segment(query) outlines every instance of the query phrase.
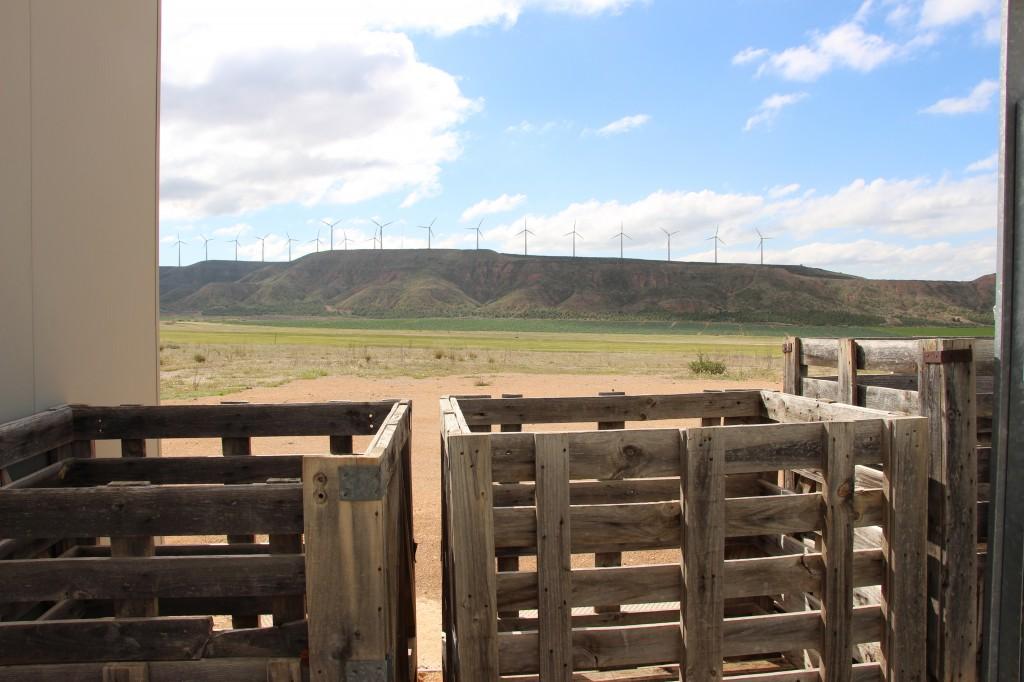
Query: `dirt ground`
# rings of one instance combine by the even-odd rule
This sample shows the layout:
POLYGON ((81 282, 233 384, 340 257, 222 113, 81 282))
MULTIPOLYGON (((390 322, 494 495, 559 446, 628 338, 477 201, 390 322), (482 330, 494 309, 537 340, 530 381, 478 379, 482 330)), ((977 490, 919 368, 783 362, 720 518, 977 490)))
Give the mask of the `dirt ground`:
MULTIPOLYGON (((493 377, 368 378, 332 376, 309 380, 300 380, 273 388, 255 388, 230 395, 186 401, 165 401, 169 404, 213 404, 224 400, 284 403, 342 400, 411 399, 413 404, 413 482, 415 534, 418 545, 416 579, 419 662, 422 669, 439 669, 441 662, 440 490, 439 419, 439 397, 448 394, 486 394, 517 393, 529 396, 594 395, 601 391, 619 390, 631 394, 647 394, 697 392, 708 389, 779 388, 771 381, 713 381, 677 380, 655 376, 611 375, 590 376, 566 375, 507 374, 493 377)), ((327 437, 253 439, 253 454, 281 453, 312 454, 328 452, 327 437)), ((219 454, 220 443, 212 439, 164 440, 162 447, 163 456, 206 454, 219 454)), ((366 447, 369 438, 355 438, 354 448, 358 451, 366 447)))

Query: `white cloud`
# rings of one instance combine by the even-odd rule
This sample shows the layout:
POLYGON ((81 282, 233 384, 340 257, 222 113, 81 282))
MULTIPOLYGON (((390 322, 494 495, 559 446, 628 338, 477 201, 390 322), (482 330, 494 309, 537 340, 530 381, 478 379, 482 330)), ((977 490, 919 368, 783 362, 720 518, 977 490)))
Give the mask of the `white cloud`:
POLYGON ((626 133, 647 124, 652 118, 646 114, 637 114, 635 115, 626 116, 611 122, 593 132, 600 136, 608 136, 626 133))
POLYGON ((988 109, 994 97, 999 91, 1000 87, 997 81, 985 79, 978 83, 966 97, 954 97, 942 99, 923 109, 923 113, 946 115, 957 115, 967 113, 975 113, 984 111, 988 109))
POLYGON ((517 124, 508 126, 504 131, 508 133, 523 134, 544 134, 552 130, 559 125, 557 121, 548 121, 541 123, 534 123, 527 120, 522 120, 517 124))
POLYGON ((769 51, 764 48, 759 48, 747 47, 732 57, 732 63, 735 65, 739 65, 757 61, 762 59, 768 55, 769 51))
POLYGON ((461 124, 483 105, 464 96, 454 75, 421 61, 405 31, 423 31, 446 35, 478 25, 512 25, 525 10, 587 15, 621 11, 638 0, 440 0, 428 3, 386 0, 370 3, 300 0, 284 3, 271 0, 176 0, 165 5, 162 21, 161 219, 169 220, 242 213, 281 203, 352 203, 402 191, 404 207, 439 193, 441 167, 461 155, 461 124))
POLYGON ((777 185, 769 188, 767 194, 770 199, 778 199, 792 194, 800 190, 800 184, 794 183, 785 185, 777 185))
POLYGON ((523 203, 526 198, 526 194, 517 194, 513 195, 503 194, 498 197, 493 199, 485 199, 480 201, 464 210, 459 221, 466 222, 476 218, 488 215, 506 212, 511 210, 523 203))
POLYGON ((997 0, 924 0, 921 8, 920 19, 921 25, 927 27, 938 27, 956 24, 975 18, 986 18, 998 13, 999 7, 997 0))
POLYGON ((983 172, 991 172, 996 170, 998 162, 998 152, 994 152, 989 156, 974 162, 968 165, 965 170, 970 173, 983 172))
POLYGON ((774 94, 763 100, 755 112, 747 119, 743 131, 748 132, 761 125, 771 125, 784 107, 790 106, 806 98, 808 93, 798 92, 786 94, 774 94))

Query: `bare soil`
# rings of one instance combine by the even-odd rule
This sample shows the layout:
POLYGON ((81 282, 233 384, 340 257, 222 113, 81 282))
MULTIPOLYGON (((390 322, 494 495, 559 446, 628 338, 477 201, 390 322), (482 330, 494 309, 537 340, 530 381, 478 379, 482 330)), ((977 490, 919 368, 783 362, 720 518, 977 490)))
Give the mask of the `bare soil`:
MULTIPOLYGON (((171 401, 167 404, 214 404, 222 400, 282 403, 401 398, 413 400, 413 482, 415 534, 418 545, 416 578, 419 662, 422 669, 439 669, 441 662, 440 490, 439 419, 439 399, 442 395, 515 393, 530 396, 594 395, 601 391, 619 390, 632 394, 685 393, 714 389, 780 388, 774 381, 751 381, 678 380, 665 377, 636 375, 608 375, 590 376, 570 375, 504 374, 493 376, 411 378, 407 377, 371 378, 335 376, 295 381, 281 386, 246 390, 227 396, 171 401)), ((327 437, 257 438, 253 442, 253 454, 285 453, 312 454, 328 452, 327 437)), ((220 443, 212 439, 164 440, 162 447, 163 456, 207 454, 219 454, 220 443)), ((356 438, 354 446, 358 452, 367 446, 369 438, 356 438)), ((561 425, 550 425, 547 430, 565 428, 561 425)), ((646 560, 642 555, 631 559, 637 561, 646 560)))

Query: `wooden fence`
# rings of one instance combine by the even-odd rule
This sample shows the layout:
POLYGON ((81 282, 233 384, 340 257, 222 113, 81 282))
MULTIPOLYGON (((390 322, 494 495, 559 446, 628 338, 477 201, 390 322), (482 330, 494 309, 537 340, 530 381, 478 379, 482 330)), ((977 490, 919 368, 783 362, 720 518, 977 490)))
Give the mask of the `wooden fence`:
POLYGON ((784 391, 789 393, 929 417, 930 451, 929 474, 929 623, 928 672, 931 680, 977 680, 982 625, 982 597, 989 494, 989 460, 991 451, 993 339, 829 339, 792 337, 784 342, 784 391))
POLYGON ((201 680, 414 680, 416 667, 410 467, 410 404, 401 400, 369 403, 123 407, 66 406, 0 426, 0 469, 6 472, 0 503, 0 681, 41 679, 154 681, 201 680), (323 436, 330 455, 252 455, 252 439, 273 436, 323 436), (146 440, 158 438, 212 438, 221 444, 218 456, 146 457, 146 440), (121 440, 122 458, 92 458, 95 440, 121 440), (373 436, 364 454, 352 454, 352 436, 373 436))
POLYGON ((787 680, 921 680, 925 669, 925 567, 927 420, 771 392, 731 391, 688 395, 557 398, 446 398, 441 400, 442 432, 445 679, 450 682, 508 679, 685 679, 690 682, 728 678, 748 682, 787 680), (794 469, 818 475, 825 484, 821 492, 794 494, 779 485, 794 469), (880 525, 887 548, 854 549, 855 528, 880 525), (529 425, 588 422, 619 427, 555 432, 522 431, 529 425), (879 584, 887 605, 854 606, 854 589, 879 584), (705 426, 621 430, 628 422, 699 420, 705 426), (852 647, 862 642, 880 642, 882 662, 854 662, 852 647), (673 563, 636 562, 636 551, 668 552, 673 563), (580 561, 583 554, 617 555, 617 561, 580 561))

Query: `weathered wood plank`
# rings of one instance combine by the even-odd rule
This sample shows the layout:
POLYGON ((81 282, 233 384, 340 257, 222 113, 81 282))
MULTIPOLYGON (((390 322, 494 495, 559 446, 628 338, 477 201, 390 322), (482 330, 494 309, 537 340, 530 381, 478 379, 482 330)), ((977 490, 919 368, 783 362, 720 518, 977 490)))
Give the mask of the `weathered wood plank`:
POLYGON ((263 485, 241 486, 191 485, 184 486, 111 489, 107 487, 89 488, 11 490, 0 493, 0 519, 4 520, 0 534, 13 538, 66 537, 94 537, 128 535, 212 535, 230 533, 296 533, 302 529, 301 484, 268 486, 263 485))
POLYGON ((572 631, 570 599, 571 591, 570 575, 572 570, 570 547, 571 527, 569 515, 569 473, 568 440, 564 434, 536 434, 537 528, 536 542, 537 546, 540 674, 545 680, 570 682, 572 677, 572 631))
POLYGON ((842 403, 853 405, 857 404, 857 379, 856 340, 849 338, 842 338, 837 341, 838 345, 837 400, 842 403))
POLYGON ((521 424, 641 421, 695 418, 710 416, 751 416, 759 413, 760 398, 756 391, 728 391, 730 392, 663 395, 594 396, 539 398, 485 399, 459 398, 458 404, 469 425, 510 423, 521 424))
MULTIPOLYGON (((822 592, 821 607, 823 623, 823 645, 821 653, 821 675, 823 682, 848 682, 852 679, 850 666, 852 645, 851 637, 854 578, 853 556, 854 476, 854 424, 850 422, 832 422, 825 425, 828 442, 823 495, 825 507, 825 523, 822 535, 822 554, 825 565, 825 578, 822 592)), ((846 354, 841 347, 841 359, 846 354)))
MULTIPOLYGON (((494 680, 499 671, 496 593, 496 573, 494 568, 495 540, 492 518, 493 501, 491 496, 493 477, 491 461, 491 440, 502 434, 472 435, 450 435, 447 440, 448 464, 447 480, 450 487, 448 503, 450 537, 455 544, 452 550, 457 559, 452 567, 455 628, 458 633, 456 664, 464 680, 494 680)), ((536 648, 532 660, 535 667, 539 660, 536 648)), ((534 515, 534 536, 536 536, 536 519, 534 515)))
MULTIPOLYGON (((266 679, 270 682, 275 678, 268 678, 269 671, 282 659, 252 658, 235 658, 231 659, 213 659, 190 661, 150 661, 146 663, 149 682, 181 682, 185 680, 192 682, 249 682, 266 679)), ((96 662, 94 663, 48 664, 0 667, 0 682, 37 682, 41 680, 59 680, 63 682, 102 682, 105 669, 110 663, 96 662)), ((297 658, 291 660, 291 664, 297 665, 301 662, 297 658)), ((288 682, 299 682, 294 678, 288 682)))
POLYGON ((72 412, 70 407, 63 406, 0 425, 0 470, 18 462, 59 447, 70 442, 74 439, 72 427, 72 412))
POLYGON ((103 661, 188 660, 198 658, 212 633, 212 619, 208 617, 164 617, 160 618, 132 618, 109 620, 79 620, 0 623, 0 665, 30 664, 45 661, 49 663, 103 661))
POLYGON ((722 678, 723 642, 722 618, 724 606, 723 590, 725 529, 725 451, 718 428, 698 428, 680 432, 680 456, 684 472, 681 479, 680 502, 682 512, 681 535, 681 561, 682 593, 680 623, 682 642, 680 667, 687 682, 716 682, 722 678))
MULTIPOLYGON (((679 477, 650 479, 635 479, 612 481, 570 481, 570 504, 579 505, 656 502, 677 500, 679 492, 679 477)), ((531 483, 506 484, 494 484, 493 496, 495 507, 524 506, 533 506, 535 485, 531 483)), ((726 477, 726 493, 728 497, 742 497, 759 495, 763 492, 755 474, 737 474, 726 477)))
POLYGON ((885 467, 888 506, 883 527, 887 574, 882 586, 883 599, 888 605, 885 637, 880 640, 887 670, 885 679, 895 682, 926 679, 926 671, 927 581, 926 570, 928 461, 927 426, 926 419, 894 419, 889 425, 889 442, 885 467))
POLYGON ((264 437, 269 436, 300 436, 342 434, 372 435, 393 405, 392 400, 360 403, 333 402, 329 403, 259 404, 253 403, 214 405, 170 405, 125 407, 73 406, 73 438, 88 440, 136 438, 264 437))
POLYGON ((380 499, 342 499, 342 478, 351 476, 356 481, 366 469, 379 471, 380 463, 376 457, 342 456, 305 457, 303 473, 306 551, 306 586, 310 652, 310 679, 323 681, 340 679, 349 661, 383 660, 386 654, 386 609, 382 607, 385 599, 383 505, 380 499))
POLYGON ((86 460, 68 460, 66 470, 61 479, 62 485, 79 487, 101 485, 117 480, 148 480, 154 485, 219 483, 228 484, 262 483, 271 478, 301 478, 302 455, 264 455, 229 459, 217 456, 199 456, 125 459, 109 458, 86 460))
POLYGON ((57 601, 63 599, 125 599, 133 597, 160 598, 213 598, 239 596, 301 595, 305 584, 303 557, 294 555, 276 556, 222 556, 127 558, 71 558, 0 561, 0 584, 5 585, 0 600, 39 601, 57 601))
MULTIPOLYGON (((573 571, 571 607, 592 606, 608 600, 618 604, 641 604, 680 601, 681 589, 679 566, 675 563, 607 568, 578 568, 573 571)), ((725 560, 723 591, 725 599, 795 592, 821 592, 824 564, 820 553, 725 560)), ((537 579, 535 571, 522 571, 497 575, 498 606, 502 608, 524 610, 537 608, 537 579)), ((881 549, 863 549, 854 551, 853 569, 854 587, 881 585, 885 571, 881 549)))
POLYGON ((797 337, 787 336, 783 345, 783 391, 788 394, 798 395, 802 394, 802 377, 804 373, 803 369, 802 352, 801 339, 797 337))
POLYGON ((303 619, 281 626, 249 628, 214 632, 202 653, 203 658, 263 657, 286 657, 299 656, 310 649, 307 623, 303 619))

